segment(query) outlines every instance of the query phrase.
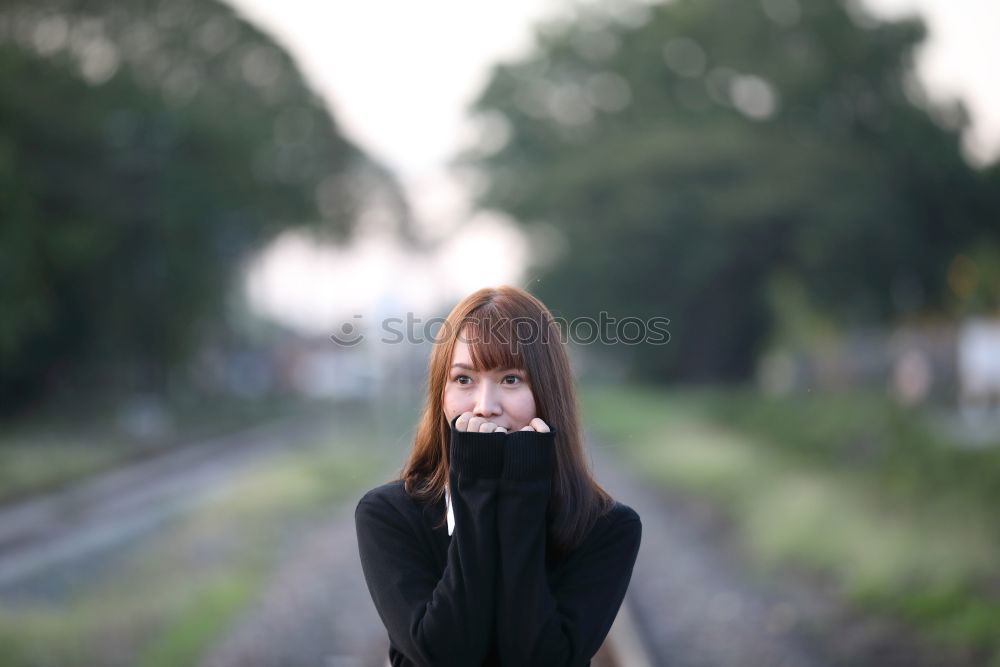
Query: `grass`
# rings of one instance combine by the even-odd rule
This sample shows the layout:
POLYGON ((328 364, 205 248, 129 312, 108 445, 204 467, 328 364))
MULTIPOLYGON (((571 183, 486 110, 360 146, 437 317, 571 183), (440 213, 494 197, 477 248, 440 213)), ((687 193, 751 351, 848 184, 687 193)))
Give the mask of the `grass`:
POLYGON ((12 500, 41 490, 54 488, 107 469, 128 457, 130 450, 124 443, 108 438, 95 443, 67 434, 60 436, 45 436, 35 434, 31 436, 20 435, 0 444, 0 502, 12 500))
POLYGON ((217 579, 189 600, 183 613, 177 615, 175 622, 162 629, 137 662, 143 667, 170 667, 195 664, 203 652, 226 628, 231 619, 251 603, 257 593, 263 573, 245 571, 230 574, 217 579))
POLYGON ((60 600, 0 601, 0 664, 9 667, 52 665, 139 665, 145 667, 193 664, 224 634, 236 617, 254 603, 283 553, 312 522, 328 514, 331 508, 356 496, 385 470, 385 454, 359 422, 353 428, 340 421, 335 432, 299 444, 283 454, 244 471, 232 482, 192 513, 159 529, 155 535, 118 560, 117 565, 83 584, 78 592, 60 600))
POLYGON ((850 600, 900 616, 939 641, 988 653, 1000 665, 1000 594, 997 590, 1000 558, 1000 536, 993 507, 1000 479, 996 450, 965 451, 940 441, 921 413, 905 413, 878 396, 811 396, 782 399, 762 397, 743 390, 666 391, 661 389, 605 387, 582 392, 589 425, 614 445, 640 476, 712 500, 733 518, 742 542, 756 564, 775 570, 791 562, 831 575, 850 600))

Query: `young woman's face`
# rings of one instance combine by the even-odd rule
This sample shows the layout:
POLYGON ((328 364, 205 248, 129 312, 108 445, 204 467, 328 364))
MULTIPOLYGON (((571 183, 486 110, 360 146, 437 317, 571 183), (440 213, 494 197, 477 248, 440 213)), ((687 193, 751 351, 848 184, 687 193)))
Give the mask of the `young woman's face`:
POLYGON ((516 431, 526 426, 536 417, 534 397, 525 372, 517 369, 495 369, 481 372, 474 370, 468 344, 459 337, 457 341, 449 369, 443 401, 445 415, 449 422, 457 416, 465 412, 472 412, 474 416, 483 417, 510 432, 516 431))

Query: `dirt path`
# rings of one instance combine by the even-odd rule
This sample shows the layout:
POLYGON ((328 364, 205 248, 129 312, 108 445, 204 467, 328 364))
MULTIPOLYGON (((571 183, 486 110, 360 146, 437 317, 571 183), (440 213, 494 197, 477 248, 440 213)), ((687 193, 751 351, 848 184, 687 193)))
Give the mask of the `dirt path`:
POLYGON ((928 645, 911 631, 889 620, 861 613, 846 606, 824 582, 797 572, 784 572, 779 579, 756 576, 742 561, 724 519, 709 507, 643 482, 626 472, 607 446, 592 438, 590 448, 596 476, 610 493, 636 509, 643 521, 643 540, 628 595, 639 629, 656 664, 674 667, 710 666, 714 667, 864 665, 949 666, 976 664, 973 658, 947 654, 928 645))
MULTIPOLYGON (((605 445, 590 445, 596 476, 610 493, 635 508, 643 519, 643 541, 627 600, 654 664, 674 667, 729 666, 806 667, 834 665, 957 665, 956 657, 935 654, 904 629, 882 619, 865 617, 850 610, 818 582, 790 572, 778 581, 760 579, 741 563, 718 516, 707 508, 637 480, 616 461, 605 445)), ((357 551, 353 518, 354 502, 347 502, 299 543, 290 545, 285 559, 257 605, 240 618, 203 661, 202 667, 313 665, 325 667, 384 667, 388 648, 386 635, 365 586, 357 551)))
POLYGON ((203 667, 303 666, 330 667, 384 667, 388 649, 388 639, 366 588, 357 549, 354 519, 355 500, 349 500, 298 544, 290 545, 287 555, 256 606, 245 614, 202 662, 203 667))

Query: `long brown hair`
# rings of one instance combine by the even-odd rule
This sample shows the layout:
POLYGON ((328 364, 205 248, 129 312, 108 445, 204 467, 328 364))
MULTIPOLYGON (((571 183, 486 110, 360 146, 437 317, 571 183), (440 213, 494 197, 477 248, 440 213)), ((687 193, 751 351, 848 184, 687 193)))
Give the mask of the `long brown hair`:
MULTIPOLYGON (((426 401, 409 456, 397 479, 403 480, 406 493, 422 502, 441 502, 448 479, 450 426, 444 413, 443 397, 457 338, 461 334, 469 345, 474 367, 478 370, 517 368, 525 372, 535 400, 536 415, 554 428, 555 465, 547 516, 549 538, 556 553, 565 554, 579 546, 597 519, 611 509, 615 501, 593 478, 584 451, 577 398, 568 357, 558 327, 546 306, 525 290, 507 285, 477 290, 457 304, 447 317, 436 338, 429 366, 426 401)), ((447 518, 443 514, 439 527, 447 518)))

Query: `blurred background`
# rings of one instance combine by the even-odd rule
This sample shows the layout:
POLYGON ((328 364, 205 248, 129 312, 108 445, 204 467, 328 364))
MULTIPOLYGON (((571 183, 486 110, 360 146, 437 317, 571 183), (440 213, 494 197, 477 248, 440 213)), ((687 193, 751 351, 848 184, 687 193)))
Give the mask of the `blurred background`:
POLYGON ((363 492, 394 477, 405 459, 422 402, 435 324, 466 294, 483 286, 519 285, 541 298, 559 319, 668 319, 669 340, 657 344, 620 325, 610 342, 573 329, 570 344, 596 477, 643 517, 643 544, 623 610, 594 665, 1000 665, 1000 93, 1000 7, 992 0, 510 0, 504 3, 331 3, 303 0, 2 0, 0 18, 0 665, 384 665, 389 644, 360 574, 352 511, 363 492))

